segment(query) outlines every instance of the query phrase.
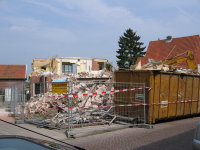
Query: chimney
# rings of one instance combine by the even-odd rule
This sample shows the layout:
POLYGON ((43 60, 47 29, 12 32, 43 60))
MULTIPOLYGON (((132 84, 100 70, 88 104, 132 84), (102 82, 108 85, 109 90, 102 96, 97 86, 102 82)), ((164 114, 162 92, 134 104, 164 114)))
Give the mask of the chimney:
POLYGON ((172 36, 167 36, 166 39, 166 43, 169 42, 173 41, 172 40, 172 36))

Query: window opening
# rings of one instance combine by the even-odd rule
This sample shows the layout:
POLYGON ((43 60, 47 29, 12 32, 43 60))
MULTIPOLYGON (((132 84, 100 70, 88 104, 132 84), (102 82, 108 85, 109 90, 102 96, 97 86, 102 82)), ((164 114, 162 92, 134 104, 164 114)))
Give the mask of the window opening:
POLYGON ((99 63, 99 70, 105 69, 104 68, 104 64, 103 63, 99 63))
POLYGON ((35 83, 35 94, 40 94, 40 83, 35 83))
POLYGON ((69 74, 73 72, 73 69, 71 64, 62 64, 62 73, 69 74))
POLYGON ((46 70, 46 68, 47 67, 43 66, 40 68, 46 70))

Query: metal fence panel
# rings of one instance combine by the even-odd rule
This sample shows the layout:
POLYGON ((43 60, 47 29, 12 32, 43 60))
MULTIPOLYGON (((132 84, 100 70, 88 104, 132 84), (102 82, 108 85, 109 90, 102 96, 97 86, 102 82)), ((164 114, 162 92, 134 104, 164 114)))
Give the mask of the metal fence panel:
POLYGON ((24 82, 23 82, 16 84, 11 86, 11 87, 6 90, 9 94, 6 94, 6 97, 10 103, 10 111, 12 112, 10 112, 14 117, 18 117, 18 119, 24 120, 24 99, 25 95, 24 88, 24 82), (10 94, 12 95, 9 95, 10 94))
POLYGON ((63 129, 67 129, 68 131, 72 131, 75 129, 89 129, 91 128, 96 129, 102 127, 106 128, 120 126, 133 126, 146 123, 145 108, 145 84, 141 83, 127 83, 105 82, 93 82, 67 82, 67 93, 52 93, 52 83, 48 82, 33 83, 29 83, 30 85, 28 90, 30 95, 30 100, 27 101, 25 105, 25 118, 27 122, 35 124, 40 127, 56 128, 63 129))
MULTIPOLYGON (((74 128, 85 129, 91 129, 103 127, 115 127, 120 125, 122 126, 126 125, 128 126, 132 126, 146 123, 145 112, 145 84, 141 83, 120 83, 112 82, 114 83, 106 82, 99 82, 89 83, 85 82, 85 83, 81 82, 81 83, 74 82, 74 88, 75 90, 70 93, 78 97, 68 100, 73 104, 68 107, 69 111, 71 109, 70 114, 68 118, 68 125, 63 125, 63 128, 68 128, 68 131, 72 131, 74 128), (76 95, 78 92, 76 88, 76 85, 83 87, 87 90, 87 87, 91 87, 89 91, 89 96, 81 96, 81 94, 76 95), (78 100, 78 105, 73 102, 77 102, 78 100), (112 87, 109 90, 108 87, 112 87)), ((80 90, 80 88, 77 89, 80 90)), ((87 92, 88 91, 82 91, 87 92)))
POLYGON ((0 108, 6 108, 10 107, 11 93, 11 88, 8 86, 0 86, 0 108))
POLYGON ((0 108, 5 108, 6 106, 5 95, 0 95, 0 108))
POLYGON ((55 82, 34 82, 36 83, 30 82, 29 84, 29 88, 26 88, 26 100, 27 98, 25 105, 25 121, 36 125, 39 127, 58 128, 57 124, 55 122, 59 112, 63 109, 62 107, 66 102, 65 97, 64 99, 64 94, 68 94, 66 93, 52 93, 52 84, 55 82))

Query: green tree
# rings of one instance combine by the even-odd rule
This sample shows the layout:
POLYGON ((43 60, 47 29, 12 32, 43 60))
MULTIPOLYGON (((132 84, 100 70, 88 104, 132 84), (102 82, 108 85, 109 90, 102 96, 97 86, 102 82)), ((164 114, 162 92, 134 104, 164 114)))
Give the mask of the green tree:
POLYGON ((118 63, 119 68, 130 68, 130 66, 135 64, 137 60, 138 57, 142 57, 147 53, 143 50, 147 47, 143 47, 141 46, 145 43, 139 42, 139 41, 141 37, 137 35, 136 36, 136 32, 133 32, 133 30, 129 28, 129 29, 126 30, 126 32, 124 32, 124 36, 120 36, 118 43, 120 48, 116 51, 118 55, 115 56, 120 60, 117 60, 117 65, 118 63))
POLYGON ((106 65, 106 69, 112 72, 112 67, 110 63, 106 62, 105 67, 106 65))

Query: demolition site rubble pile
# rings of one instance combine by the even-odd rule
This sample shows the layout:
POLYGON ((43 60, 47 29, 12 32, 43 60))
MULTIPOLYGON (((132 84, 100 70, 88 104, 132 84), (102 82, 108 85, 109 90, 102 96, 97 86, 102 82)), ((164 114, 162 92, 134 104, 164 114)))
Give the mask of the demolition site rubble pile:
MULTIPOLYGON (((96 121, 103 123, 100 117, 94 117, 91 111, 95 112, 97 110, 102 115, 109 110, 103 108, 99 111, 98 106, 102 106, 104 98, 106 94, 97 95, 91 96, 86 96, 71 98, 71 99, 64 97, 69 93, 52 93, 51 90, 52 86, 51 83, 48 83, 47 92, 43 93, 31 98, 25 105, 25 119, 30 122, 42 126, 46 124, 51 127, 53 126, 55 127, 63 125, 67 125, 68 122, 71 121, 76 124, 80 122, 89 123, 93 123, 95 118, 96 121), (69 110, 73 115, 72 120, 68 118, 69 110), (86 107, 94 107, 94 109, 86 109, 86 107), (80 109, 80 107, 85 107, 84 109, 80 109)), ((98 78, 107 77, 112 78, 112 74, 107 73, 104 68, 104 70, 95 73, 89 74, 91 73, 84 72, 77 74, 62 74, 60 75, 56 74, 52 74, 52 80, 57 80, 65 78, 66 80, 65 82, 69 81, 73 81, 72 87, 67 90, 71 91, 72 89, 72 94, 84 94, 98 92, 103 92, 107 91, 110 84, 111 79, 110 79, 105 82, 100 82, 96 83, 92 81, 88 82, 77 82, 76 79, 79 78, 98 78)), ((107 104, 112 105, 114 97, 114 94, 109 94, 107 98, 107 104)), ((43 75, 45 74, 40 72, 36 75, 43 75)), ((114 90, 113 85, 110 90, 114 90)), ((109 122, 103 122, 107 124, 109 122)))
POLYGON ((190 74, 198 74, 199 76, 199 73, 194 69, 185 68, 180 66, 172 65, 167 65, 162 63, 162 61, 156 61, 152 59, 148 59, 148 63, 143 65, 141 65, 141 60, 138 64, 134 65, 131 65, 130 70, 155 70, 167 72, 179 73, 190 74))
POLYGON ((35 71, 31 73, 31 76, 47 76, 51 75, 52 77, 52 79, 62 79, 66 78, 66 81, 74 81, 78 78, 112 78, 112 73, 108 71, 104 68, 104 69, 97 71, 86 72, 74 73, 67 74, 63 73, 62 74, 52 73, 51 71, 47 70, 48 71, 44 70, 35 69, 35 71))

